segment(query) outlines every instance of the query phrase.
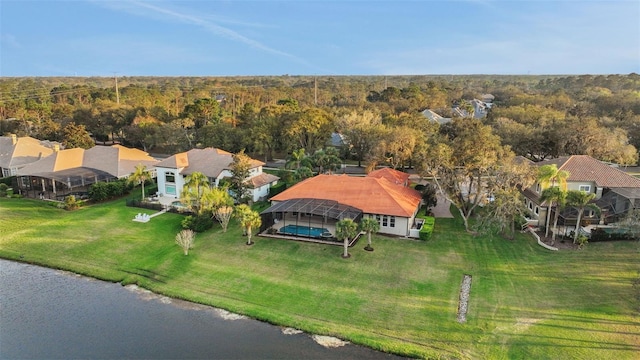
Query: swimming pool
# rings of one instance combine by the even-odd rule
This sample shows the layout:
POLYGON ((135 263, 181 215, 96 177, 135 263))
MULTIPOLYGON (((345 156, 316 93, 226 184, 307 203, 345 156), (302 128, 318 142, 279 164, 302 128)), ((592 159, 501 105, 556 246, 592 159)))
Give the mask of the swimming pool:
POLYGON ((285 234, 301 236, 317 238, 330 238, 334 236, 325 228, 319 228, 306 226, 294 225, 289 224, 279 229, 279 233, 285 234))

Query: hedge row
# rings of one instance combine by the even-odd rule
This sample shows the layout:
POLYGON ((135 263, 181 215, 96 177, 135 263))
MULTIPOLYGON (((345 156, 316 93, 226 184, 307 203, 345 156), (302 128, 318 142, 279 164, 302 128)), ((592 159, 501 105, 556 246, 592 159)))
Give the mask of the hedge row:
POLYGON ((608 231, 601 228, 596 228, 591 231, 591 235, 590 242, 608 241, 623 240, 635 240, 633 233, 629 231, 625 231, 624 229, 615 229, 612 231, 608 231))
POLYGON ((133 187, 125 181, 127 180, 119 180, 112 182, 98 182, 91 185, 88 191, 89 198, 94 201, 98 202, 110 199, 121 196, 128 193, 133 187))
POLYGON ((285 182, 281 181, 282 182, 279 182, 275 185, 271 186, 270 190, 269 191, 269 197, 272 197, 282 192, 287 189, 287 185, 285 182))
POLYGON ((430 239, 432 235, 435 223, 435 218, 430 216, 420 216, 420 218, 424 219, 424 222, 419 234, 419 238, 422 240, 426 241, 430 239))

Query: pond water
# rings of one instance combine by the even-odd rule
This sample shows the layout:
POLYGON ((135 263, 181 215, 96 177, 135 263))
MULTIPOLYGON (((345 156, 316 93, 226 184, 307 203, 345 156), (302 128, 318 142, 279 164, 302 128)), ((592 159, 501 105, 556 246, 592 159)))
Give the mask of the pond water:
POLYGON ((8 261, 0 259, 0 358, 4 359, 141 358, 166 359, 362 359, 400 359, 394 356, 351 344, 334 348, 322 347, 310 335, 303 333, 285 334, 285 329, 257 321, 236 316, 217 309, 159 296, 133 286, 124 287, 119 284, 109 283, 50 269, 8 261))

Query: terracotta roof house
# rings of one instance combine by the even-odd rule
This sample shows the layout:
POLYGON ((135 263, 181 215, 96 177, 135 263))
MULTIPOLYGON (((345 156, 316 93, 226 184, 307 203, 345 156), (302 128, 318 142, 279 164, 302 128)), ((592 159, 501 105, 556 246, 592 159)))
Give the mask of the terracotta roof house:
POLYGON ((409 179, 410 175, 404 172, 393 169, 391 168, 386 167, 374 170, 366 175, 370 177, 380 178, 384 178, 395 184, 405 186, 409 186, 409 179))
POLYGON ((17 170, 29 164, 35 162, 53 153, 55 148, 59 148, 59 144, 47 141, 43 141, 30 137, 17 137, 14 133, 13 135, 0 137, 0 177, 7 177, 17 175, 17 170))
POLYGON ((135 167, 140 164, 145 165, 151 171, 158 161, 143 151, 129 148, 119 145, 112 146, 96 146, 87 150, 78 148, 55 151, 49 156, 28 165, 18 170, 18 186, 25 194, 35 196, 38 192, 40 197, 53 198, 60 198, 75 192, 86 192, 88 186, 96 182, 113 180, 127 177, 135 171, 135 167))
MULTIPOLYGON (((212 148, 206 148, 204 149, 193 149, 186 152, 176 154, 156 164, 159 191, 164 196, 174 197, 178 200, 184 186, 186 177, 196 172, 200 172, 208 177, 211 185, 218 186, 221 179, 232 176, 230 169, 233 162, 233 154, 220 149, 212 148)), ((250 175, 247 181, 249 181, 251 186, 251 194, 253 201, 257 201, 267 196, 271 185, 276 184, 279 179, 277 176, 262 172, 263 162, 253 159, 252 158, 251 163, 250 175)))
MULTIPOLYGON (((410 236, 410 231, 415 225, 414 220, 421 204, 421 194, 415 190, 395 181, 391 181, 385 176, 373 176, 359 177, 344 175, 319 175, 312 178, 307 179, 271 198, 272 207, 262 212, 263 220, 262 232, 270 227, 279 228, 288 224, 294 224, 299 227, 308 224, 310 229, 314 224, 323 228, 345 218, 352 218, 357 222, 363 217, 375 218, 380 224, 380 233, 401 236, 410 236)), ((393 172, 379 172, 373 175, 392 174, 393 172)))
MULTIPOLYGON (((551 159, 535 163, 538 166, 555 164, 559 170, 565 170, 570 174, 567 180, 567 190, 578 190, 596 194, 594 201, 602 210, 601 217, 596 217, 595 213, 586 213, 585 222, 595 223, 616 221, 631 209, 640 207, 640 180, 615 167, 606 164, 587 155, 575 155, 551 159)), ((538 226, 546 226, 548 204, 540 202, 540 197, 544 189, 540 183, 536 183, 531 187, 523 191, 525 198, 525 204, 534 218, 538 219, 538 226)), ((574 209, 567 209, 560 214, 560 223, 575 225, 576 218, 574 209)))

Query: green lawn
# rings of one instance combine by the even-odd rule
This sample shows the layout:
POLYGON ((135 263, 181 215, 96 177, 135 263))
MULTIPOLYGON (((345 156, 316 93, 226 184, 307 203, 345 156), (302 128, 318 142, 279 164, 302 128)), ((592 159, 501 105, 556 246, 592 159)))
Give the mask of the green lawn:
POLYGON ((342 247, 257 238, 254 246, 246 246, 237 225, 233 224, 225 235, 218 227, 197 237, 194 249, 186 257, 174 242, 182 216, 165 213, 145 224, 130 221, 141 209, 124 207, 124 200, 91 206, 70 213, 27 199, 0 199, 0 257, 24 261, 72 271, 108 280, 135 283, 159 293, 219 307, 277 324, 295 327, 311 332, 332 335, 381 350, 416 357, 498 359, 637 359, 640 355, 640 285, 633 286, 640 276, 640 246, 638 242, 591 243, 582 251, 550 252, 536 245, 533 239, 522 235, 514 241, 485 237, 473 237, 463 232, 459 220, 437 219, 432 241, 424 242, 378 236, 374 238, 374 252, 363 251, 365 240, 350 250, 352 257, 347 260, 340 258, 342 247), (456 323, 459 288, 464 274, 473 275, 467 324, 456 323))

